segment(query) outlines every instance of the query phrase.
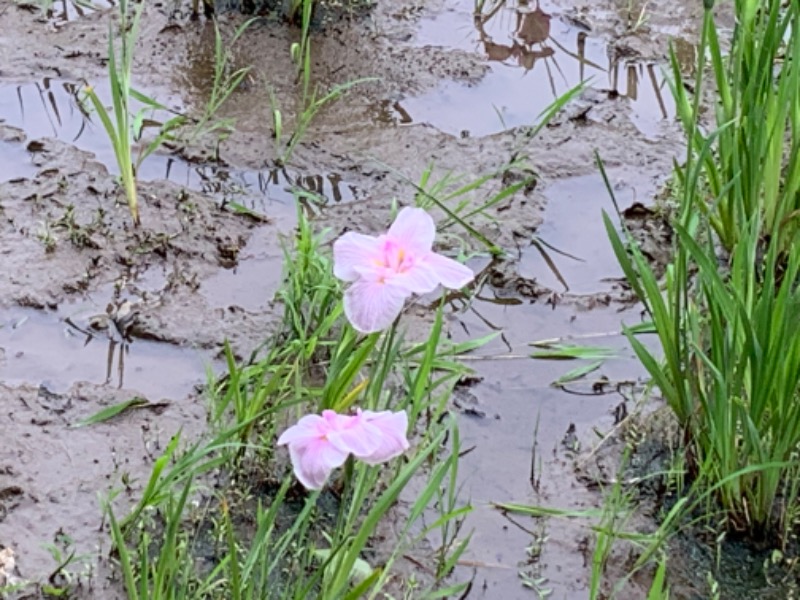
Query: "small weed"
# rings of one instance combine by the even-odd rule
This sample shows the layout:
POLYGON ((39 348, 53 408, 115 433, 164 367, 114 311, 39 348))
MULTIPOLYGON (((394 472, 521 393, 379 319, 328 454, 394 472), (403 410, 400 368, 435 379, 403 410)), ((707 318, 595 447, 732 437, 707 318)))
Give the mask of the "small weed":
POLYGON ((648 14, 649 4, 649 0, 626 0, 626 5, 624 10, 626 23, 626 30, 630 33, 635 33, 645 26, 649 18, 648 14))
POLYGON ((234 121, 230 118, 214 120, 222 107, 248 76, 251 68, 247 66, 233 70, 233 48, 256 19, 251 19, 237 27, 228 43, 224 40, 217 21, 214 21, 215 42, 214 47, 214 70, 210 94, 201 115, 194 124, 189 135, 182 141, 187 144, 191 144, 200 137, 213 133, 219 134, 221 142, 233 130, 234 121))
POLYGON ((40 222, 40 228, 37 234, 37 238, 43 245, 46 253, 52 253, 55 251, 58 241, 52 230, 52 227, 49 222, 45 221, 40 222))
POLYGON ((342 97, 355 86, 377 80, 373 78, 363 78, 333 86, 329 91, 323 91, 318 87, 312 87, 311 49, 312 45, 310 30, 311 21, 315 0, 293 0, 290 14, 294 15, 299 13, 301 17, 300 41, 293 43, 290 49, 291 57, 297 68, 298 80, 301 91, 301 108, 295 119, 295 128, 282 148, 282 138, 284 131, 285 120, 277 99, 274 93, 270 91, 272 126, 276 149, 279 155, 278 164, 285 164, 290 158, 296 146, 305 135, 310 125, 318 113, 326 106, 342 97))
POLYGON ((543 600, 550 597, 553 593, 553 589, 547 586, 548 581, 542 574, 542 556, 546 545, 549 539, 546 532, 546 519, 542 518, 536 520, 535 534, 526 550, 528 566, 519 574, 523 586, 534 591, 539 599, 543 600))

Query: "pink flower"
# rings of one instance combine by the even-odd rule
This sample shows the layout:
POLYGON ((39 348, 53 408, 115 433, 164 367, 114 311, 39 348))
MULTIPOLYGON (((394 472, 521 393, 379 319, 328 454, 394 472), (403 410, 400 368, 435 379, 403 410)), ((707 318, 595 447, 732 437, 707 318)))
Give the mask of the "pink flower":
POLYGON ((278 445, 288 445, 291 459, 296 477, 307 489, 320 489, 326 482, 331 471, 344 463, 349 453, 349 449, 341 443, 335 432, 345 427, 344 417, 326 409, 321 415, 307 415, 301 418, 298 423, 285 431, 278 440, 278 445))
POLYGON ((375 429, 378 433, 376 447, 369 452, 360 454, 352 453, 358 458, 368 464, 373 465, 385 462, 399 455, 408 449, 409 445, 406 435, 408 427, 408 418, 405 411, 394 412, 388 411, 377 412, 369 411, 359 411, 358 416, 362 418, 366 428, 375 429))
POLYGON ((334 274, 341 280, 352 283, 345 293, 344 304, 345 314, 355 329, 363 333, 371 333, 387 328, 399 315, 409 295, 430 293, 439 285, 453 289, 460 289, 473 279, 473 273, 469 268, 432 250, 436 230, 433 220, 423 209, 406 207, 402 209, 386 234, 375 237, 353 232, 346 233, 334 243, 334 274))
POLYGON ((405 411, 395 412, 385 411, 377 413, 370 411, 357 411, 356 416, 340 415, 331 410, 326 410, 320 415, 306 415, 282 434, 278 440, 278 445, 288 445, 295 476, 308 489, 319 489, 323 487, 331 472, 343 464, 349 454, 371 465, 385 462, 407 450, 409 446, 406 436, 408 421, 405 411))

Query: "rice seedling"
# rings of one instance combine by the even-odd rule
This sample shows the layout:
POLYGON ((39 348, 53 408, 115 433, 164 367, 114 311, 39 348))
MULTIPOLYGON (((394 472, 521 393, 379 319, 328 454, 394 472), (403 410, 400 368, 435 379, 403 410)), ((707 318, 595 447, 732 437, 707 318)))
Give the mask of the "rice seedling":
POLYGON ((644 304, 660 341, 663 358, 629 334, 633 348, 684 429, 688 472, 694 485, 706 491, 706 513, 713 514, 717 505, 725 510, 728 524, 758 539, 785 543, 797 512, 800 429, 800 343, 795 329, 800 315, 800 255, 792 249, 796 236, 796 206, 800 167, 797 136, 799 90, 796 65, 800 57, 800 6, 773 1, 763 4, 741 1, 736 2, 737 26, 727 62, 723 59, 709 2, 706 7, 694 101, 690 101, 676 67, 674 92, 690 142, 685 164, 677 169, 679 184, 674 255, 662 286, 627 231, 620 235, 607 215, 603 215, 614 250, 631 286, 644 304), (710 54, 714 82, 720 96, 716 130, 704 134, 699 108, 703 85, 703 60, 710 54))
MULTIPOLYGON (((631 345, 682 426, 683 442, 677 501, 662 517, 658 529, 648 537, 628 536, 616 525, 621 507, 630 506, 629 494, 613 485, 600 513, 582 511, 579 515, 598 518, 590 596, 598 595, 604 565, 615 539, 635 540, 642 551, 627 578, 653 560, 658 564, 648 598, 668 597, 664 543, 680 529, 717 521, 720 506, 725 513, 724 525, 771 543, 785 544, 796 521, 798 490, 800 351, 795 334, 800 299, 797 289, 800 256, 791 250, 796 235, 798 87, 796 64, 798 56, 798 5, 736 1, 737 24, 730 53, 724 58, 712 14, 713 2, 707 2, 695 82, 684 82, 676 59, 672 57, 673 92, 689 142, 686 162, 676 169, 678 181, 674 257, 661 283, 627 230, 620 234, 607 214, 603 216, 612 245, 631 287, 644 304, 661 346, 660 353, 648 349, 635 335, 641 331, 626 330, 631 345), (717 128, 706 132, 701 110, 706 56, 710 56, 711 71, 720 99, 715 114, 717 128)), ((564 510, 503 504, 500 508, 536 515, 579 516, 564 510)), ((605 183, 619 213, 611 186, 605 183)))
MULTIPOLYGON (((672 56, 672 90, 676 101, 677 113, 683 125, 700 172, 697 182, 702 188, 703 200, 682 205, 684 209, 701 210, 713 227, 721 245, 729 252, 734 248, 742 231, 753 218, 763 218, 761 234, 765 236, 779 236, 783 249, 788 248, 797 231, 798 191, 800 187, 800 113, 796 102, 800 85, 800 72, 794 67, 800 59, 800 33, 797 28, 800 5, 773 0, 761 4, 751 0, 737 0, 734 5, 737 17, 731 51, 724 57, 714 21, 708 8, 704 21, 702 46, 710 57, 714 91, 718 98, 713 114, 715 127, 707 132, 701 110, 705 55, 699 55, 700 63, 695 82, 685 82, 676 55, 672 56), (691 98, 687 88, 696 90, 691 98)), ((692 163, 677 172, 685 179, 692 163)))
POLYGON ((138 155, 134 161, 132 149, 133 142, 140 139, 144 130, 147 112, 151 110, 168 111, 166 107, 136 90, 132 85, 132 63, 141 17, 146 3, 140 3, 130 11, 128 0, 120 0, 119 5, 119 55, 116 50, 113 24, 109 29, 108 62, 108 79, 112 103, 112 109, 106 108, 94 88, 87 84, 83 91, 97 114, 112 145, 131 216, 136 227, 140 224, 136 176, 136 171, 143 160, 162 145, 185 120, 179 115, 172 117, 160 125, 158 133, 154 139, 140 146, 138 155), (133 114, 132 99, 142 103, 143 107, 133 114))
POLYGON ((197 119, 193 125, 191 134, 185 138, 185 143, 190 144, 202 136, 217 132, 222 140, 233 128, 234 123, 232 119, 223 119, 215 120, 216 115, 249 74, 251 67, 233 68, 233 60, 232 49, 240 40, 243 35, 256 19, 252 18, 237 27, 228 41, 224 40, 218 22, 214 20, 214 61, 213 74, 209 97, 203 108, 203 112, 197 119))

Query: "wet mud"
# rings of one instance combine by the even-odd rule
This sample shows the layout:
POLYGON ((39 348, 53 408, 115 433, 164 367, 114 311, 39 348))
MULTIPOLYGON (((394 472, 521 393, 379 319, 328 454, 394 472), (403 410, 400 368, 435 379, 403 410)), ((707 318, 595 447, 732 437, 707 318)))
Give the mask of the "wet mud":
MULTIPOLYGON (((463 526, 474 537, 454 576, 473 579, 469 598, 536 598, 532 580, 558 598, 585 598, 591 561, 586 529, 574 523, 517 521, 491 507, 491 502, 525 502, 569 509, 597 505, 600 496, 573 475, 575 457, 618 420, 619 406, 629 404, 644 375, 618 330, 641 319, 604 236, 600 210, 614 211, 594 161, 602 157, 621 206, 651 206, 683 148, 663 70, 671 41, 689 69, 701 9, 688 0, 660 6, 610 1, 510 3, 476 20, 472 0, 379 2, 366 18, 333 22, 312 40, 314 82, 328 87, 366 77, 339 100, 322 109, 287 161, 282 152, 300 104, 289 48, 298 31, 267 19, 254 22, 233 50, 233 67, 251 70, 219 115, 237 123, 224 139, 205 136, 147 157, 139 173, 143 228, 132 229, 111 150, 101 126, 81 109, 80 88, 88 82, 104 95, 106 33, 114 10, 77 12, 67 0, 49 15, 12 4, 0 10, 0 45, 0 257, 0 403, 5 444, 0 452, 0 545, 14 549, 18 576, 45 581, 55 564, 42 546, 67 533, 95 576, 80 598, 109 598, 113 585, 98 575, 108 551, 96 494, 119 486, 123 472, 135 499, 159 449, 180 428, 188 439, 204 429, 205 408, 198 388, 227 338, 242 357, 269 334, 279 309, 271 299, 281 280, 281 241, 291 236, 297 210, 292 187, 315 197, 305 205, 331 238, 348 229, 376 232, 388 223, 392 202, 411 203, 426 169, 434 182, 453 176, 448 187, 493 174, 468 200, 476 206, 511 182, 530 181, 506 202, 474 217, 472 225, 509 252, 499 264, 480 254, 471 259, 483 281, 471 306, 454 301, 446 319, 452 338, 463 340, 498 331, 502 334, 470 360, 477 376, 474 385, 460 389, 453 406, 461 414, 464 498, 476 507, 463 526), (550 385, 567 370, 561 362, 530 360, 530 341, 586 335, 619 351, 588 377, 560 388, 550 385), (97 426, 75 429, 70 426, 107 405, 137 396, 158 404, 97 426), (583 83, 584 88, 539 132, 541 114, 557 96, 583 83), (271 115, 276 107, 284 116, 284 137, 277 141, 271 115), (235 204, 249 209, 257 218, 237 214, 235 204)), ((190 19, 190 2, 147 5, 135 62, 136 84, 172 110, 200 114, 210 94, 214 32, 211 22, 190 19)), ((246 17, 220 13, 220 29, 228 38, 246 17)), ((430 315, 424 298, 408 310, 408 327, 430 315)), ((635 585, 628 598, 644 597, 635 585)), ((451 227, 451 241, 464 234, 451 227)))

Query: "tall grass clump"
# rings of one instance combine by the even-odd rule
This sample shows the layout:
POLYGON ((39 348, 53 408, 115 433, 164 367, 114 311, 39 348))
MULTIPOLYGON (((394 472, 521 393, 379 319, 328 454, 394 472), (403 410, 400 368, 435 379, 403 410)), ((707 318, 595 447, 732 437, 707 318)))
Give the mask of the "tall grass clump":
POLYGON ((800 88, 800 34, 797 29, 799 7, 797 2, 782 2, 778 0, 735 0, 736 22, 731 49, 727 55, 723 54, 717 30, 708 10, 705 18, 703 51, 710 57, 710 68, 713 75, 711 93, 716 95, 712 128, 709 132, 702 116, 703 104, 700 100, 700 80, 694 98, 689 96, 677 59, 672 59, 673 89, 679 117, 686 131, 695 159, 700 161, 702 192, 706 202, 684 203, 684 208, 702 211, 713 228, 722 247, 730 252, 739 240, 744 224, 755 218, 763 218, 762 234, 780 236, 785 250, 796 233, 800 202, 800 105, 797 101, 800 88))
POLYGON ((126 517, 118 520, 112 497, 105 505, 123 583, 129 598, 168 599, 339 599, 378 598, 395 577, 394 563, 430 533, 442 543, 429 564, 430 580, 423 585, 393 581, 392 593, 413 593, 415 598, 439 598, 462 594, 468 583, 442 584, 467 546, 470 536, 460 536, 461 522, 470 509, 455 496, 460 448, 457 425, 446 409, 453 387, 467 370, 453 356, 476 345, 452 346, 443 340, 441 309, 436 315, 426 340, 414 345, 406 344, 396 324, 375 333, 361 334, 343 318, 342 293, 324 242, 301 213, 294 245, 286 250, 284 286, 278 295, 285 312, 282 326, 249 360, 239 362, 228 348, 228 373, 209 385, 211 434, 183 450, 176 436, 156 463, 137 503, 126 517), (321 488, 302 489, 289 470, 285 449, 275 449, 277 434, 300 415, 332 409, 343 416, 356 410, 406 412, 411 448, 381 467, 351 455, 321 488), (395 521, 391 542, 381 548, 374 541, 387 518, 395 521), (405 510, 395 515, 395 504, 405 493, 405 510), (405 492, 413 478, 414 495, 405 492))
POLYGON ((657 330, 663 358, 629 334, 632 346, 682 426, 690 476, 703 494, 723 508, 729 525, 756 538, 786 541, 798 512, 798 455, 800 448, 800 254, 796 251, 800 172, 800 4, 793 2, 736 0, 736 26, 728 54, 723 53, 711 11, 713 2, 707 2, 693 98, 673 59, 673 91, 689 143, 685 163, 676 169, 678 206, 673 219, 675 246, 664 280, 660 282, 630 236, 618 233, 608 216, 604 215, 612 244, 625 273, 657 330), (716 123, 704 123, 703 91, 706 87, 717 96, 711 111, 716 123))

